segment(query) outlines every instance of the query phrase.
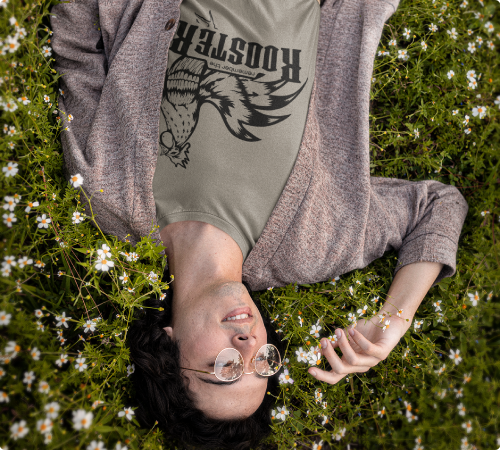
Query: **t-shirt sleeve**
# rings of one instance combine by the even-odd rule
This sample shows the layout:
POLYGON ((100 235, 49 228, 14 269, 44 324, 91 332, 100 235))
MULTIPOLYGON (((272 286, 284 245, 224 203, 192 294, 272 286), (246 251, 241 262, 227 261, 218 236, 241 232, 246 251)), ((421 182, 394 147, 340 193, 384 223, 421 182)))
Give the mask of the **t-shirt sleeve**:
POLYGON ((439 283, 443 278, 453 276, 456 271, 456 256, 460 234, 468 211, 468 205, 464 197, 456 187, 433 180, 425 180, 415 182, 393 178, 371 177, 371 195, 363 251, 363 267, 382 255, 386 250, 394 250, 398 252, 398 260, 394 275, 407 264, 422 261, 440 262, 445 265, 431 287, 439 283))

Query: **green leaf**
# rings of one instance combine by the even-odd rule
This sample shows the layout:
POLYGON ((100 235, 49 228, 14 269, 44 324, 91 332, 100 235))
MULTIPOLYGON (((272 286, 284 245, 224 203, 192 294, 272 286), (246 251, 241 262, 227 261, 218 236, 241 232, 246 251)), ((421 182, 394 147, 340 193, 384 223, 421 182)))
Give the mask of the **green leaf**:
POLYGON ((96 431, 100 433, 109 433, 117 430, 112 426, 108 426, 100 425, 102 426, 97 426, 93 429, 96 431))

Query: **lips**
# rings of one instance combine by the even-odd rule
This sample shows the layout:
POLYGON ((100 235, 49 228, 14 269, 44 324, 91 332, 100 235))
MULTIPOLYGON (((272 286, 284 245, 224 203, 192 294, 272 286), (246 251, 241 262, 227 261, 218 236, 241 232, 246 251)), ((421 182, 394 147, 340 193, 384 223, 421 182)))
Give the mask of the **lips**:
POLYGON ((249 317, 242 319, 238 319, 225 322, 223 323, 240 324, 250 323, 254 320, 253 318, 251 309, 248 307, 243 307, 245 308, 240 308, 233 310, 225 316, 222 320, 223 321, 228 318, 234 316, 243 314, 247 314, 250 316, 249 317))

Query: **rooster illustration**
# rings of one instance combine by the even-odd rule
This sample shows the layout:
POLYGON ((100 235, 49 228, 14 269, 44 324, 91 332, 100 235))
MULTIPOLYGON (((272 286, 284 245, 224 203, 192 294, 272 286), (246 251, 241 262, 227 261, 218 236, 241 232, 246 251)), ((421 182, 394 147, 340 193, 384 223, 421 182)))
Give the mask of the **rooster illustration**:
POLYGON ((280 109, 292 102, 301 92, 308 80, 293 94, 278 96, 272 94, 288 83, 284 79, 271 82, 256 81, 264 76, 262 72, 253 79, 208 68, 207 61, 184 56, 177 59, 167 72, 165 89, 161 105, 162 116, 165 123, 162 129, 166 129, 160 136, 160 155, 166 155, 175 166, 186 167, 190 145, 188 141, 195 129, 198 122, 201 105, 206 102, 212 104, 219 112, 226 126, 232 135, 244 141, 252 142, 261 140, 246 129, 245 125, 257 127, 271 126, 284 120, 291 115, 272 116, 261 112, 280 109))

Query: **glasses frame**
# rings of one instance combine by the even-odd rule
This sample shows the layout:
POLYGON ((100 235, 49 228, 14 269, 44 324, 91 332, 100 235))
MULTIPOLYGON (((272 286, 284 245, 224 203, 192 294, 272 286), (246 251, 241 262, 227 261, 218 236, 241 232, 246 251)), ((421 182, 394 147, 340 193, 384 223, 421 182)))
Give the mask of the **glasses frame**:
MULTIPOLYGON (((273 344, 265 344, 259 348, 256 352, 249 363, 254 364, 254 371, 247 373, 243 371, 238 377, 231 380, 226 380, 219 378, 215 372, 211 372, 181 367, 181 369, 194 371, 207 374, 215 375, 220 381, 227 382, 233 382, 239 379, 244 374, 252 374, 256 371, 255 358, 258 353, 266 346, 271 346, 275 348, 280 360, 279 366, 274 374, 264 375, 258 374, 264 377, 268 377, 274 375, 279 372, 279 371, 283 365, 279 351, 273 344)), ((244 359, 242 354, 236 349, 232 347, 228 347, 220 351, 216 358, 214 362, 214 366, 220 354, 225 350, 229 349, 236 350, 240 355, 242 359, 244 368, 244 359)))

